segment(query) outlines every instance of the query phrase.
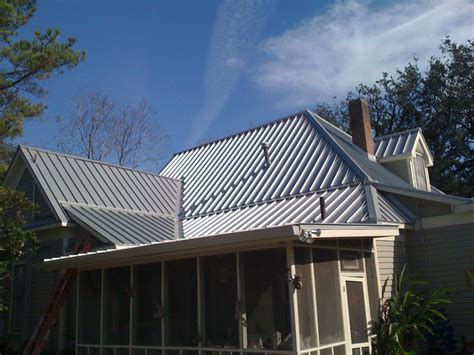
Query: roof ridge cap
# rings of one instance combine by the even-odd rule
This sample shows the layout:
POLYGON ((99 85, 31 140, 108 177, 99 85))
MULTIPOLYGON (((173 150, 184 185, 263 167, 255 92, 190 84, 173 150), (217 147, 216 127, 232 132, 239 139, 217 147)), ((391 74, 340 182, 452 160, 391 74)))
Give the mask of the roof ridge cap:
POLYGON ((312 111, 308 109, 306 109, 312 116, 316 116, 317 118, 322 120, 324 121, 331 126, 352 140, 352 136, 335 125, 321 116, 312 111))
POLYGON ((362 179, 362 183, 366 183, 368 180, 372 180, 369 174, 351 158, 350 154, 345 151, 345 150, 332 136, 312 114, 310 111, 307 111, 308 114, 304 114, 307 118, 320 133, 322 133, 323 137, 332 148, 336 150, 337 154, 339 154, 342 160, 351 168, 352 168, 357 176, 362 179))
POLYGON ((168 217, 176 219, 178 219, 177 215, 158 213, 160 212, 155 212, 145 211, 133 209, 127 209, 116 207, 101 206, 75 202, 71 202, 60 200, 58 200, 58 204, 59 202, 62 207, 72 206, 72 207, 76 206, 80 207, 95 208, 103 210, 119 211, 123 212, 140 214, 147 215, 151 215, 159 217, 168 217))
POLYGON ((375 142, 375 140, 379 140, 385 138, 403 134, 416 131, 422 133, 422 128, 420 127, 416 127, 418 128, 407 129, 402 131, 390 133, 391 134, 386 134, 381 136, 377 136, 373 138, 375 142))

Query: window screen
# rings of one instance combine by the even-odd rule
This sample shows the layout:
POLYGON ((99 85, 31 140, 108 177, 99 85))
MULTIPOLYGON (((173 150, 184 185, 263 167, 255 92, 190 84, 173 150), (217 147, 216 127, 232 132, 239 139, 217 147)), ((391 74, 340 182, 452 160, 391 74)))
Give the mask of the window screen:
POLYGON ((194 258, 181 260, 166 262, 167 280, 166 284, 167 298, 167 318, 168 322, 167 335, 167 344, 175 346, 195 346, 199 344, 200 340, 200 335, 198 334, 197 319, 197 275, 196 264, 197 260, 194 258))
POLYGON ((286 259, 286 249, 272 249, 263 251, 247 252, 242 254, 244 274, 245 300, 245 307, 247 318, 247 347, 261 349, 276 349, 287 350, 292 348, 290 313, 287 264, 286 259))
POLYGON ((134 269, 134 289, 133 308, 134 312, 133 327, 133 345, 161 345, 161 333, 162 327, 161 325, 164 314, 161 297, 161 263, 152 263, 150 264, 137 265, 134 269))
POLYGON ((101 303, 102 270, 93 270, 91 271, 84 271, 80 273, 79 280, 79 311, 78 315, 79 319, 78 336, 78 342, 84 344, 100 344, 100 325, 101 303))
POLYGON ((130 298, 132 290, 130 283, 130 266, 106 269, 104 270, 104 299, 103 326, 104 344, 109 345, 122 345, 129 344, 130 326, 130 298))
POLYGON ((341 292, 339 280, 339 270, 336 250, 328 250, 315 248, 313 251, 313 258, 315 271, 316 291, 318 320, 320 345, 326 345, 344 340, 344 334, 342 312, 341 292))
POLYGON ((225 255, 208 256, 202 259, 203 263, 203 274, 204 286, 202 294, 202 298, 204 302, 205 336, 205 346, 212 347, 216 346, 223 347, 237 347, 239 343, 238 321, 236 304, 237 302, 237 279, 236 254, 227 254, 225 255))
POLYGON ((296 275, 301 276, 303 285, 302 288, 296 291, 297 295, 299 319, 300 339, 301 348, 304 349, 312 348, 317 346, 317 333, 315 315, 313 291, 314 287, 312 281, 312 270, 311 265, 312 261, 311 248, 295 248, 295 267, 296 275))
POLYGON ((426 172, 425 167, 425 163, 423 157, 417 154, 414 161, 415 165, 416 181, 418 189, 427 190, 426 172))

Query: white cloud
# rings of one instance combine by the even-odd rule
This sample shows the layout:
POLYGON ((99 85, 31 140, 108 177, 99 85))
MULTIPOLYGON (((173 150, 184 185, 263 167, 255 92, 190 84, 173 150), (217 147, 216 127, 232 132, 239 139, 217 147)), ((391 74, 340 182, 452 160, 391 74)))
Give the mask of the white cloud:
POLYGON ((277 95, 278 101, 284 105, 309 105, 321 100, 328 100, 337 95, 344 95, 346 91, 352 89, 359 83, 370 83, 380 78, 383 71, 393 73, 395 69, 402 68, 415 56, 419 58, 421 63, 430 57, 439 53, 438 48, 443 38, 448 34, 453 39, 460 42, 473 37, 473 6, 469 0, 429 1, 406 1, 374 10, 371 3, 351 0, 353 1, 339 1, 328 9, 326 13, 317 15, 296 25, 296 27, 276 37, 271 38, 261 43, 266 58, 256 71, 256 81, 267 91, 277 95))
POLYGON ((266 0, 249 0, 245 1, 233 0, 224 0, 217 10, 217 17, 214 24, 204 80, 204 99, 202 107, 194 119, 188 144, 193 145, 200 140, 221 111, 228 100, 237 84, 248 61, 249 53, 255 49, 259 35, 263 27, 270 3, 266 0))

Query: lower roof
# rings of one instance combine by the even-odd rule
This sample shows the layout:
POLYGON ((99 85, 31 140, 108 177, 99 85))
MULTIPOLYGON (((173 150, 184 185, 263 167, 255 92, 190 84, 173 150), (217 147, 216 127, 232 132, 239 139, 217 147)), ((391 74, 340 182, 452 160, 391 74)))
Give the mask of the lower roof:
POLYGON ((288 242, 297 241, 299 236, 306 231, 319 229, 320 233, 316 239, 349 238, 369 238, 395 236, 399 235, 399 226, 394 224, 381 225, 377 224, 355 224, 298 224, 244 231, 233 233, 222 234, 220 238, 215 238, 210 236, 187 239, 168 240, 140 246, 126 246, 118 248, 105 249, 74 255, 63 256, 45 260, 42 267, 49 270, 72 267, 84 269, 94 269, 119 265, 127 265, 152 261, 209 254, 232 252, 241 249, 259 246, 281 245, 282 242, 288 242))

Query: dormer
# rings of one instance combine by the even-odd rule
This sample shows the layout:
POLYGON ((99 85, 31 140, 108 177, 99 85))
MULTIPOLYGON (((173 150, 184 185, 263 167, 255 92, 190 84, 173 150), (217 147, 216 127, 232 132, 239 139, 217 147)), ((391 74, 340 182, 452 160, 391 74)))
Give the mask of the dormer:
POLYGON ((431 191, 431 188, 428 167, 433 166, 433 159, 420 128, 413 129, 374 138, 375 150, 375 156, 378 162, 391 171, 406 181, 412 186, 420 190, 431 191))

